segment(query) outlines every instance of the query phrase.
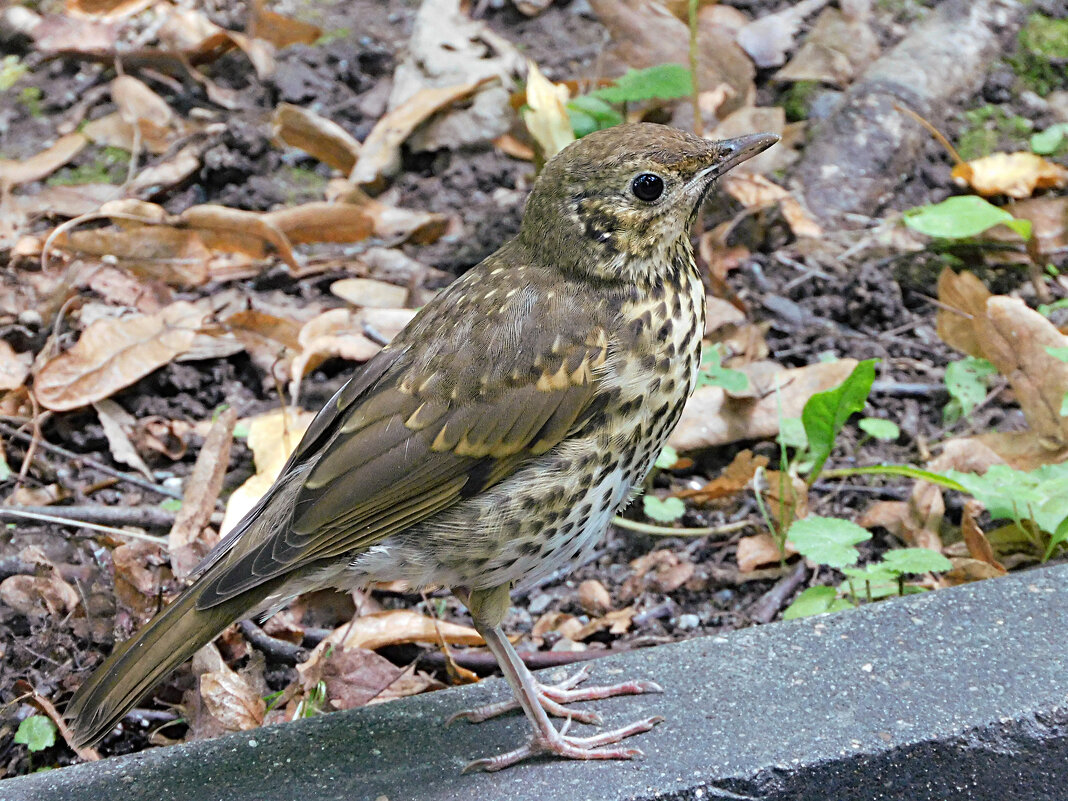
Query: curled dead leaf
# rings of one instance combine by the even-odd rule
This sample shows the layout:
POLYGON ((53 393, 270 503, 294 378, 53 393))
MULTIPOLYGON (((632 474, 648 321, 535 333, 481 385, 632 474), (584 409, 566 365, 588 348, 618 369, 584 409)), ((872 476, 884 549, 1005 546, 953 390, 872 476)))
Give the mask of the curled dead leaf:
POLYGON ((205 672, 200 675, 199 682, 200 694, 206 709, 227 731, 238 731, 254 729, 262 725, 266 710, 264 699, 252 688, 247 680, 223 663, 218 670, 205 672))
POLYGON ((347 174, 352 170, 359 156, 361 144, 338 124, 309 110, 283 102, 274 111, 271 122, 273 136, 285 144, 301 149, 331 167, 347 174))
POLYGON ((50 575, 12 575, 0 582, 0 602, 21 614, 28 617, 63 616, 75 610, 80 603, 80 597, 77 591, 56 574, 50 575))
POLYGON ((796 550, 787 542, 782 554, 774 537, 768 533, 761 533, 740 538, 737 547, 736 559, 740 572, 749 573, 764 565, 778 564, 783 557, 788 558, 796 554, 796 550))
POLYGON ((166 307, 158 313, 97 321, 84 331, 76 344, 69 350, 47 361, 37 372, 34 383, 34 393, 41 405, 54 411, 68 411, 108 397, 118 390, 130 385, 169 362, 192 346, 198 329, 205 317, 205 312, 187 301, 180 301, 166 307))
POLYGON ((956 165, 952 171, 952 177, 958 185, 970 187, 979 194, 985 196, 1005 195, 1019 199, 1030 197, 1037 189, 1062 188, 1068 183, 1068 169, 1030 151, 1010 153, 1001 152, 956 165))
POLYGON ((17 185, 41 180, 73 159, 88 143, 86 136, 81 133, 72 133, 61 137, 51 146, 29 158, 21 160, 0 159, 0 187, 17 185))
POLYGON ((1005 573, 1005 566, 996 559, 992 546, 976 520, 983 510, 982 504, 972 498, 965 502, 962 516, 961 531, 971 557, 980 560, 1005 573))

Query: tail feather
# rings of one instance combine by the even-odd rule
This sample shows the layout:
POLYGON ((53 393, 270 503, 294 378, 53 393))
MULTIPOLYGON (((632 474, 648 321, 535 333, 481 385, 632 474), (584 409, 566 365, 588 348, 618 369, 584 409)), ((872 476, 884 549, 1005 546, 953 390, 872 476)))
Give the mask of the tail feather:
POLYGON ((226 626, 251 612, 267 598, 274 584, 257 587, 218 605, 205 609, 196 608, 204 583, 198 581, 158 615, 134 637, 115 648, 111 655, 78 690, 68 705, 66 713, 76 737, 75 744, 79 747, 93 744, 110 731, 145 694, 169 673, 224 630, 226 626))

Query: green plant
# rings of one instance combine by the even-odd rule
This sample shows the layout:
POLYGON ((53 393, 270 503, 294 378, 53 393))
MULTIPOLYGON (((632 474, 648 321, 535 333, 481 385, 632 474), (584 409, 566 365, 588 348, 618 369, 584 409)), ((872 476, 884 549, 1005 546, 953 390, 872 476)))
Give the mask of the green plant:
POLYGON ((1008 60, 1023 83, 1044 97, 1055 89, 1068 86, 1068 78, 1065 74, 1064 61, 1068 59, 1068 19, 1055 19, 1040 13, 1029 15, 1027 22, 1019 31, 1017 53, 1008 60))
POLYGON ((678 64, 663 64, 643 69, 630 70, 615 81, 613 85, 599 88, 588 93, 571 99, 566 105, 569 117, 576 136, 580 138, 594 131, 619 125, 624 121, 624 115, 617 107, 622 107, 629 103, 655 99, 669 100, 689 96, 693 90, 692 76, 688 69, 678 64))
POLYGON ((1068 541, 1068 463, 1044 465, 1030 472, 1019 471, 1006 465, 993 465, 982 475, 949 470, 944 475, 978 500, 995 520, 1013 520, 1019 527, 1024 520, 1029 520, 1042 532, 1050 536, 1043 557, 1048 559, 1059 544, 1068 541))
POLYGON ((983 198, 973 195, 953 196, 940 203, 910 209, 904 212, 903 221, 907 227, 931 237, 950 239, 962 239, 976 236, 997 225, 1003 224, 1015 231, 1026 240, 1031 236, 1031 221, 1014 218, 1009 212, 992 204, 983 198))
POLYGON ((896 440, 900 437, 900 429, 898 425, 892 421, 878 418, 867 417, 860 420, 857 425, 864 433, 870 437, 881 441, 892 442, 896 440))
POLYGON ((0 91, 5 91, 15 85, 22 76, 28 71, 28 67, 20 61, 19 57, 15 55, 6 55, 0 62, 0 91))
POLYGON ((812 395, 804 405, 801 418, 808 445, 808 454, 812 461, 807 480, 810 486, 816 480, 832 450, 836 438, 844 425, 852 415, 863 410, 875 378, 874 367, 877 360, 869 359, 858 363, 848 377, 838 387, 812 395))
POLYGON ((986 379, 997 372, 993 364, 986 359, 968 356, 947 365, 944 379, 950 400, 943 409, 943 420, 950 425, 969 413, 986 397, 987 391, 986 379))
POLYGON ((1042 155, 1050 155, 1055 153, 1064 146, 1068 146, 1068 123, 1057 123, 1041 132, 1033 134, 1030 139, 1030 146, 1033 152, 1042 155))
POLYGON ((669 497, 662 499, 654 495, 647 494, 642 497, 644 515, 651 519, 660 522, 672 522, 682 517, 685 512, 685 503, 677 497, 669 497))
POLYGON ((15 734, 14 743, 26 745, 30 752, 37 752, 52 747, 56 741, 56 726, 50 718, 42 715, 33 715, 21 721, 15 734))
POLYGON ((703 347, 701 364, 696 381, 696 388, 708 386, 719 386, 729 393, 736 394, 747 391, 749 387, 749 378, 744 372, 724 367, 722 363, 722 355, 718 345, 703 347))

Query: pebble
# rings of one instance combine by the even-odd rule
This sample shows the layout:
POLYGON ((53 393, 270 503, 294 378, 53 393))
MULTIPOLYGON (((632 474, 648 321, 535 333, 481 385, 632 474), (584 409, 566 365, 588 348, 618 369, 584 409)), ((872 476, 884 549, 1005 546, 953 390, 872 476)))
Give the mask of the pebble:
POLYGON ((686 614, 680 615, 677 621, 677 628, 683 630, 691 630, 697 628, 700 624, 700 618, 695 614, 688 613, 686 614))

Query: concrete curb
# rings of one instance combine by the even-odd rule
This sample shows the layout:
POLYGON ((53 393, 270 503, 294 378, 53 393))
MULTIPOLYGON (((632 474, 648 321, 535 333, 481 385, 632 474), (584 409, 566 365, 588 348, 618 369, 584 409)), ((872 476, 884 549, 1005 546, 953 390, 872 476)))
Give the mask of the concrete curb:
POLYGON ((654 678, 665 686, 666 694, 598 702, 609 726, 649 714, 663 714, 668 722, 635 740, 647 757, 631 763, 535 762, 494 774, 460 775, 466 760, 512 748, 527 731, 520 717, 442 729, 442 720, 461 708, 506 696, 507 688, 498 680, 193 744, 170 747, 0 782, 0 801, 261 801, 495 799, 531 800, 756 799, 763 801, 955 801, 1052 801, 1068 798, 1068 673, 1065 669, 1065 633, 1068 629, 1068 564, 947 590, 874 604, 856 611, 767 626, 624 654, 594 662, 594 679, 654 678))

